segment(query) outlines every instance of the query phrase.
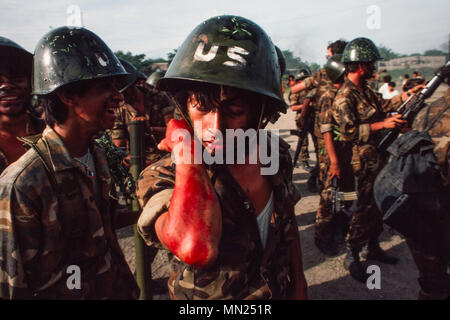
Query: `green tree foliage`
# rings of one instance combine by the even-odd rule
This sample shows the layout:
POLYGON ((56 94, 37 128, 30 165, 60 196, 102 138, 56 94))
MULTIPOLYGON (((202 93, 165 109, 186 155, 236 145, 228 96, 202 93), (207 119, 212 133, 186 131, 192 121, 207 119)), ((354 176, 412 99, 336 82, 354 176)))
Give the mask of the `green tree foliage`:
POLYGON ((314 72, 322 68, 320 65, 314 62, 310 63, 307 61, 303 61, 300 57, 296 57, 291 50, 283 50, 282 52, 286 61, 286 73, 290 73, 290 72, 294 73, 305 65, 309 67, 312 73, 313 72, 314 72))
POLYGON ((389 48, 384 45, 380 44, 378 47, 378 49, 382 58, 385 60, 395 59, 396 58, 403 57, 404 55, 394 52, 393 50, 389 48))
POLYGON ((427 56, 446 56, 447 54, 447 53, 437 49, 431 49, 433 50, 428 50, 424 52, 424 55, 427 56))
POLYGON ((166 62, 168 61, 162 58, 152 59, 146 58, 145 54, 133 54, 129 51, 125 53, 121 51, 118 51, 114 53, 118 58, 123 59, 129 62, 134 65, 137 69, 148 75, 152 73, 154 71, 151 66, 153 63, 160 62, 166 62))

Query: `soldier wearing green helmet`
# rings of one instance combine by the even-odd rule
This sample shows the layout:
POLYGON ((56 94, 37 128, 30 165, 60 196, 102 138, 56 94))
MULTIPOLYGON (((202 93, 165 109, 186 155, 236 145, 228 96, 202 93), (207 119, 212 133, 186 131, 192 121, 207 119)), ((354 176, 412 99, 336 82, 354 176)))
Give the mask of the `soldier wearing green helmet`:
POLYGON ((145 120, 145 161, 147 166, 156 161, 167 153, 157 149, 157 145, 164 137, 167 122, 173 117, 174 108, 167 94, 156 89, 146 83, 142 83, 142 80, 146 79, 136 67, 126 60, 120 59, 121 63, 129 74, 120 80, 120 85, 123 89, 121 90, 124 96, 124 102, 119 109, 116 109, 116 118, 114 126, 109 132, 113 141, 116 146, 126 148, 129 152, 129 136, 128 125, 130 121, 140 119, 145 120))
POLYGON ((2 254, 0 261, 0 297, 6 299, 134 299, 138 297, 139 290, 118 243, 114 228, 123 218, 115 214, 115 203, 109 193, 113 192, 108 161, 103 150, 93 139, 99 132, 112 128, 115 119, 114 112, 124 98, 116 86, 116 80, 128 74, 122 65, 105 43, 95 34, 85 28, 62 27, 52 30, 40 39, 36 47, 34 56, 32 89, 34 94, 38 95, 44 108, 47 125, 41 137, 21 139, 31 149, 5 170, 0 181, 0 208, 4 218, 0 227, 3 231, 0 243, 2 254), (71 276, 78 280, 70 280, 71 276))
POLYGON ((368 276, 361 264, 359 254, 364 245, 368 245, 367 259, 375 260, 391 264, 396 263, 398 259, 387 254, 380 248, 378 238, 382 230, 382 224, 381 215, 374 203, 373 192, 373 185, 375 178, 385 163, 385 157, 377 151, 376 147, 382 136, 385 129, 404 126, 405 121, 401 120, 399 114, 388 118, 388 112, 395 110, 408 97, 405 95, 397 96, 390 100, 383 100, 381 95, 370 88, 368 82, 375 70, 375 62, 381 58, 377 47, 370 39, 360 37, 349 42, 344 50, 342 60, 345 66, 346 77, 333 102, 333 117, 339 127, 343 143, 348 146, 351 157, 339 166, 351 166, 354 178, 358 197, 346 237, 347 253, 344 264, 354 279, 365 283, 368 276))
POLYGON ((344 147, 334 134, 336 124, 333 118, 333 113, 332 106, 336 95, 344 80, 345 67, 341 60, 343 54, 335 54, 328 59, 325 67, 325 71, 332 84, 325 89, 318 103, 318 124, 320 130, 317 137, 319 150, 320 150, 318 159, 319 165, 319 191, 320 199, 315 222, 315 244, 323 253, 329 256, 335 256, 339 251, 340 233, 344 222, 341 215, 332 212, 332 200, 330 192, 333 178, 338 178, 343 185, 342 180, 347 177, 344 169, 349 169, 342 167, 342 158, 345 157, 346 151, 344 147))
POLYGON ((44 126, 43 122, 31 112, 31 95, 31 87, 30 83, 32 63, 32 54, 27 51, 16 43, 4 37, 0 37, 0 175, 7 166, 15 161, 26 152, 21 142, 15 137, 33 135, 42 131, 44 126))
POLYGON ((161 149, 171 151, 181 146, 189 159, 182 161, 177 152, 172 153, 173 159, 166 157, 143 171, 139 180, 137 193, 143 208, 137 227, 148 245, 167 248, 177 256, 172 263, 173 273, 168 282, 171 299, 306 299, 306 282, 303 274, 300 241, 293 207, 299 199, 299 193, 292 181, 292 164, 287 144, 281 140, 278 147, 271 145, 272 151, 279 154, 279 167, 274 175, 261 175, 261 162, 248 163, 249 150, 242 151, 246 163, 236 163, 234 158, 225 164, 219 160, 208 165, 206 159, 221 152, 237 154, 233 143, 237 136, 227 141, 219 138, 233 132, 254 132, 262 128, 280 112, 286 112, 286 107, 281 92, 281 72, 275 47, 266 33, 254 22, 239 16, 218 16, 207 20, 194 29, 179 49, 166 74, 158 83, 158 87, 173 93, 181 116, 169 122, 165 139, 158 145, 161 149), (183 149, 201 142, 203 157, 183 149), (174 138, 179 132, 184 134, 182 141, 174 138))

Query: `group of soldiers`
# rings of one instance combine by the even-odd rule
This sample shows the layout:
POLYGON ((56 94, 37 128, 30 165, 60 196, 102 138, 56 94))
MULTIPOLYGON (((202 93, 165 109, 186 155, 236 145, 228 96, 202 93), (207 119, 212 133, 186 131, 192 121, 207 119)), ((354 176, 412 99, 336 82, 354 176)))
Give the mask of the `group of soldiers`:
MULTIPOLYGON (((153 74, 148 79, 129 62, 117 58, 101 38, 85 28, 63 27, 54 29, 42 37, 32 55, 10 39, 0 38, 0 282, 0 299, 138 299, 140 290, 119 245, 115 229, 136 223, 139 234, 149 247, 171 251, 172 273, 167 283, 171 299, 307 299, 307 285, 303 271, 302 252, 294 208, 301 196, 292 180, 293 166, 288 144, 281 139, 278 144, 279 170, 273 175, 262 175, 262 163, 205 164, 192 149, 190 154, 171 153, 179 146, 188 147, 197 142, 210 155, 223 148, 226 152, 235 147, 227 141, 221 145, 213 132, 224 132, 228 129, 261 130, 287 109, 282 92, 282 78, 286 66, 281 52, 258 25, 243 17, 226 15, 211 18, 197 26, 181 45, 166 74, 153 74), (136 193, 142 211, 119 210, 116 168, 128 168, 130 160, 130 122, 144 122, 145 168, 136 181, 136 193), (80 270, 79 286, 67 285, 74 265, 80 270), (191 133, 190 138, 178 139, 177 129, 191 133), (104 140, 112 142, 112 149, 105 150, 104 140), (113 153, 126 155, 112 159, 113 153)), ((406 123, 399 114, 387 116, 407 98, 405 94, 391 100, 384 100, 366 85, 380 56, 377 47, 368 38, 358 38, 347 43, 341 40, 329 45, 327 67, 312 75, 306 68, 300 82, 289 86, 295 97, 292 109, 298 111, 297 126, 312 133, 318 158, 315 178, 310 179, 311 189, 317 183, 320 201, 316 222, 315 244, 327 255, 337 255, 336 236, 341 227, 346 227, 347 256, 344 265, 355 279, 365 282, 367 275, 360 262, 360 250, 368 244, 367 258, 389 263, 398 261, 381 250, 378 241, 383 224, 372 194, 375 177, 387 159, 375 149, 384 129, 404 127, 406 123), (336 219, 329 191, 336 179, 342 190, 356 192, 350 221, 336 219)), ((427 253, 417 252, 424 262, 418 265, 423 280, 422 296, 448 297, 448 273, 441 268, 447 264, 439 257, 423 258, 427 253)), ((449 163, 447 152, 442 166, 449 163)), ((252 150, 246 150, 247 161, 252 150)))

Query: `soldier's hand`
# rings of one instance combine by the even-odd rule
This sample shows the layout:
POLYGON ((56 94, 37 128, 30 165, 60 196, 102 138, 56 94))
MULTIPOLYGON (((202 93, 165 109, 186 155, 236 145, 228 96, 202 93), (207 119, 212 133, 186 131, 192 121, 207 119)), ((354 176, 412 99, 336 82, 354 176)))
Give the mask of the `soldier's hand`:
POLYGON ((181 142, 186 142, 190 143, 193 139, 193 134, 192 130, 188 125, 184 119, 178 120, 172 119, 167 123, 166 135, 164 139, 157 145, 158 149, 163 151, 172 152, 175 145, 181 142))
POLYGON ((331 161, 330 168, 330 179, 333 179, 335 176, 339 178, 340 180, 340 168, 338 163, 332 162, 331 161))
POLYGON ((401 119, 402 114, 396 114, 392 116, 387 118, 383 121, 383 128, 386 129, 392 129, 397 128, 395 127, 401 128, 407 125, 407 121, 401 119))

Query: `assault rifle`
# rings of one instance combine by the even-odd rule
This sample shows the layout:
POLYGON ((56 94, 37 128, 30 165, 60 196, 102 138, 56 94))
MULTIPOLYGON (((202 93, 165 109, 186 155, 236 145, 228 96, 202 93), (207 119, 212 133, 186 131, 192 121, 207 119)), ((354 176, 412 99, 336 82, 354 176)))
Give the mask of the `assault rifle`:
MULTIPOLYGON (((407 121, 410 126, 414 119, 420 111, 424 106, 424 100, 430 97, 435 91, 441 83, 445 78, 443 70, 445 68, 450 68, 450 60, 446 65, 439 70, 436 74, 428 83, 424 89, 418 94, 410 97, 399 107, 398 112, 402 115, 401 119, 407 121)), ((401 128, 394 128, 386 134, 376 148, 381 152, 385 152, 387 149, 398 136, 401 131, 401 128)))
POLYGON ((300 130, 290 130, 290 135, 295 135, 299 137, 298 140, 296 150, 294 156, 293 162, 293 166, 295 167, 298 160, 302 145, 305 138, 307 138, 308 130, 308 119, 311 113, 309 104, 311 100, 312 99, 306 98, 304 104, 303 103, 302 116, 304 113, 304 121, 302 126, 300 130))
POLYGON ((338 179, 335 175, 332 180, 332 185, 329 191, 331 193, 332 207, 332 215, 336 215, 341 212, 345 212, 345 208, 344 203, 346 201, 352 201, 357 200, 357 195, 356 191, 349 192, 345 192, 339 191, 338 183, 338 179))

